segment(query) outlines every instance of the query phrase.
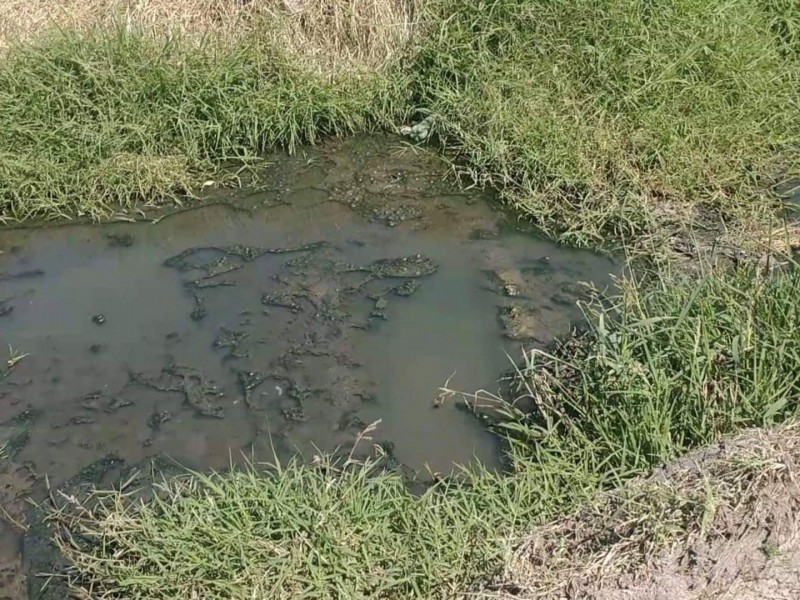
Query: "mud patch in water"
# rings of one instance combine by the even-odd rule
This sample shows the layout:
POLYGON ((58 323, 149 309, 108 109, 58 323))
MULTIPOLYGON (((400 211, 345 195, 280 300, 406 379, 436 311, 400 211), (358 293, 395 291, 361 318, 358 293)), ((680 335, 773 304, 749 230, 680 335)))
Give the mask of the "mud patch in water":
POLYGON ((263 192, 219 192, 220 204, 178 214, 154 223, 0 231, 0 346, 28 355, 0 376, 0 432, 14 447, 17 462, 32 465, 57 485, 109 453, 134 464, 152 455, 169 455, 191 468, 223 467, 245 453, 270 461, 274 449, 282 458, 299 451, 309 459, 320 450, 349 445, 367 423, 382 419, 373 441, 393 450, 398 460, 411 468, 443 471, 476 458, 497 465, 498 444, 477 420, 448 403, 436 410, 433 402, 445 381, 459 390, 498 389, 497 378, 523 345, 545 344, 581 316, 574 302, 584 293, 581 280, 605 286, 615 266, 606 258, 558 247, 515 229, 480 193, 455 193, 435 158, 401 150, 397 141, 376 137, 335 141, 294 157, 275 156, 263 192), (230 210, 228 201, 249 210, 230 210))

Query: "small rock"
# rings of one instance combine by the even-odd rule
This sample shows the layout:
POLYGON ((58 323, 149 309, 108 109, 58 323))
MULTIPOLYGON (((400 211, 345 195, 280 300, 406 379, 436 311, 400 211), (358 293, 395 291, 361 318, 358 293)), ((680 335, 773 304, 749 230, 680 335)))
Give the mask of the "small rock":
POLYGON ((764 273, 769 273, 777 268, 785 265, 788 261, 785 259, 782 260, 778 255, 768 252, 761 255, 757 262, 757 268, 764 273))
POLYGON ((416 280, 409 279, 400 285, 393 288, 395 295, 402 297, 408 297, 414 294, 420 287, 420 283, 416 280))
POLYGON ((501 307, 499 317, 504 329, 504 334, 508 339, 518 340, 535 339, 539 312, 535 307, 518 304, 501 307))
POLYGON ((516 297, 522 295, 522 290, 525 284, 524 279, 519 271, 515 269, 497 269, 488 273, 493 282, 493 288, 504 295, 510 297, 516 297))
POLYGON ((286 420, 294 422, 302 422, 306 420, 306 416, 302 408, 303 407, 292 407, 290 408, 286 408, 282 410, 282 414, 286 420))
POLYGON ((399 129, 399 133, 404 136, 410 137, 413 142, 418 143, 426 141, 430 136, 433 123, 433 118, 429 116, 412 126, 401 126, 399 129))
POLYGON ((107 405, 104 411, 108 413, 113 413, 117 411, 122 408, 134 405, 132 401, 117 397, 114 397, 108 401, 107 405))
POLYGON ((131 247, 134 242, 133 236, 129 233, 114 233, 106 235, 109 240, 109 245, 112 247, 131 247))
POLYGON ((174 418, 171 412, 164 410, 160 410, 156 409, 151 415, 148 419, 147 423, 150 428, 155 431, 159 430, 163 424, 174 418))

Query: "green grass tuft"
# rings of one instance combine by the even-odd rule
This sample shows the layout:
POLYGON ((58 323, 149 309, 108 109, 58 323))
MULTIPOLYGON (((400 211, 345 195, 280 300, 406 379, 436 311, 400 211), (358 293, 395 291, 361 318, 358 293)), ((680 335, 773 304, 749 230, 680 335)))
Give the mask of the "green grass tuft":
POLYGON ((179 198, 219 167, 232 161, 251 161, 275 147, 293 148, 327 135, 339 135, 385 126, 402 117, 405 107, 403 78, 384 76, 376 72, 346 72, 327 79, 298 68, 276 50, 254 38, 232 49, 210 43, 201 47, 176 40, 161 43, 144 34, 98 31, 91 35, 67 33, 40 46, 17 48, 7 61, 0 63, 0 147, 5 149, 0 155, 0 215, 13 220, 83 216, 99 219, 117 211, 179 198))
POLYGON ((800 400, 800 311, 793 299, 800 289, 800 273, 796 270, 777 276, 764 276, 750 269, 709 276, 699 281, 679 273, 654 278, 647 283, 626 280, 624 292, 608 306, 589 307, 590 332, 561 345, 555 354, 529 353, 517 387, 537 408, 527 416, 519 412, 505 428, 517 439, 516 452, 524 454, 555 437, 569 448, 591 448, 585 459, 590 472, 607 472, 622 475, 644 471, 686 452, 748 427, 770 427, 797 413, 800 400))
POLYGON ((378 472, 373 463, 336 471, 337 464, 328 464, 323 471, 294 462, 279 470, 265 473, 252 468, 225 475, 200 475, 170 482, 158 501, 126 507, 116 494, 96 493, 91 502, 97 504, 70 526, 103 541, 105 549, 92 555, 70 552, 87 588, 94 579, 109 597, 153 600, 157 598, 336 598, 441 597, 443 590, 456 591, 484 554, 488 523, 469 502, 454 503, 437 488, 416 499, 409 494, 401 477, 378 472))
POLYGON ((434 116, 447 142, 461 151, 466 173, 499 189, 510 204, 545 228, 572 243, 598 245, 609 237, 630 239, 651 231, 656 224, 680 226, 706 212, 728 218, 765 210, 755 205, 766 178, 791 169, 786 162, 797 164, 800 135, 800 55, 797 50, 800 12, 791 0, 684 0, 666 3, 632 0, 433 0, 428 9, 439 16, 417 58, 419 103, 434 116))

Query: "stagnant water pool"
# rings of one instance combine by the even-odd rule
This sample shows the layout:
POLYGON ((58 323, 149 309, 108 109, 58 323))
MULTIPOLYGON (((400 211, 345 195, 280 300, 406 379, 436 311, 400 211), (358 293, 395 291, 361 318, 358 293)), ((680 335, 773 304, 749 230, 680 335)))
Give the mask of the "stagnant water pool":
POLYGON ((109 453, 134 463, 154 454, 167 455, 192 468, 220 468, 245 456, 264 461, 300 453, 305 457, 351 443, 369 424, 379 422, 368 436, 409 469, 443 471, 477 459, 491 465, 498 463, 498 443, 482 424, 439 389, 498 391, 500 375, 526 346, 545 345, 579 318, 580 281, 606 287, 616 266, 605 256, 563 248, 516 229, 514 221, 480 192, 459 192, 447 179, 439 160, 390 138, 366 137, 330 142, 291 157, 275 156, 259 191, 214 192, 211 205, 149 222, 0 230, 0 350, 17 363, 0 378, 0 438, 19 465, 25 462, 55 485, 109 453))

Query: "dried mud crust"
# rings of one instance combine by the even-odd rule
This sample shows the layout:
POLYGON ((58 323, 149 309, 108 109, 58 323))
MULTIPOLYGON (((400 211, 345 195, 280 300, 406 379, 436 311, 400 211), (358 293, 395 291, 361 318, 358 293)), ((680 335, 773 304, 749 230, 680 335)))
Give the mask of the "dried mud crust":
POLYGON ((603 495, 576 513, 537 528, 513 552, 500 573, 471 589, 470 597, 624 600, 765 599, 786 600, 800 597, 800 485, 797 480, 800 463, 800 425, 796 422, 771 430, 751 430, 711 448, 696 451, 645 478, 636 480, 622 489, 603 495))

